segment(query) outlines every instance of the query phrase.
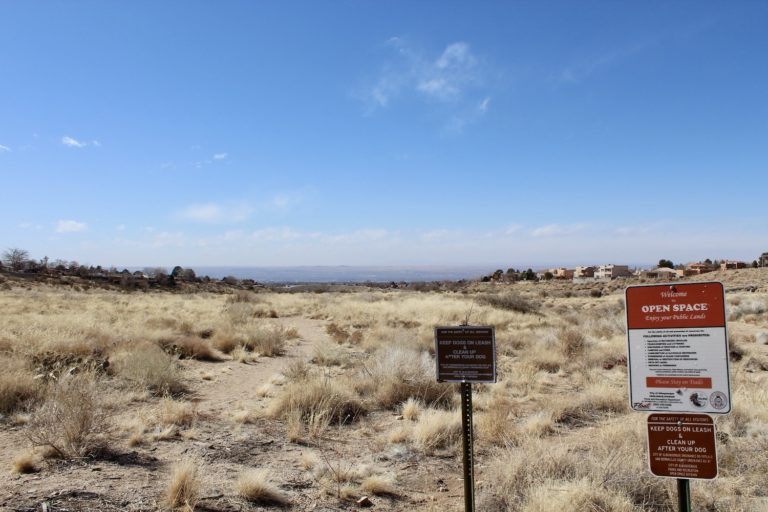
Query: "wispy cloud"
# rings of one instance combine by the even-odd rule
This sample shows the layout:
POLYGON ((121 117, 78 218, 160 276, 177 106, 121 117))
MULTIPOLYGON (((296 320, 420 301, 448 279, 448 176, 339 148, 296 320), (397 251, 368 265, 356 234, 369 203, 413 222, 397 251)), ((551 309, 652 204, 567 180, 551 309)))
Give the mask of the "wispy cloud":
MULTIPOLYGON (((470 91, 475 92, 484 85, 486 72, 481 59, 476 56, 467 42, 461 41, 450 43, 436 57, 431 57, 426 53, 415 48, 402 38, 394 37, 387 41, 386 46, 395 49, 397 54, 395 59, 383 65, 377 78, 362 96, 372 109, 389 107, 397 97, 410 94, 422 99, 445 103, 460 103, 464 101, 473 101, 468 96, 470 91)), ((483 112, 488 106, 488 102, 481 102, 483 112)))
POLYGON ((202 223, 217 223, 240 222, 246 220, 254 210, 248 205, 243 203, 239 204, 225 205, 211 202, 202 204, 193 204, 178 212, 177 217, 184 220, 202 223))
POLYGON ((61 143, 67 147, 82 148, 87 146, 87 142, 81 142, 71 137, 67 136, 62 136, 61 143))
POLYGON ((0 153, 7 152, 11 152, 11 149, 8 147, 4 145, 0 145, 0 153))
POLYGON ((580 232, 587 228, 587 224, 559 224, 555 223, 546 225, 536 228, 531 231, 531 236, 539 238, 540 237, 547 237, 571 235, 580 232))
POLYGON ((228 157, 228 153, 226 152, 220 152, 222 153, 217 153, 213 155, 213 159, 216 160, 223 160, 227 158, 228 157))
POLYGON ((85 231, 87 228, 87 224, 83 222, 79 222, 74 220, 59 220, 56 225, 56 229, 55 229, 57 233, 72 233, 85 231))

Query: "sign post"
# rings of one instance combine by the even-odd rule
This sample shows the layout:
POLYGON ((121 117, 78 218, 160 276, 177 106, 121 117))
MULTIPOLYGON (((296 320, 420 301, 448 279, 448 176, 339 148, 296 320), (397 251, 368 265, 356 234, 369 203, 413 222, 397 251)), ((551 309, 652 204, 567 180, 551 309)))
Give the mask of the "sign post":
POLYGON ((720 282, 705 282, 642 286, 631 286, 626 289, 626 300, 630 405, 635 411, 663 413, 648 415, 648 452, 650 473, 659 476, 677 478, 678 504, 680 512, 691 512, 690 478, 711 479, 717 476, 714 420, 708 415, 694 413, 727 414, 731 411, 731 402, 724 288, 720 282))
POLYGON ((474 487, 473 425, 472 418, 472 382, 491 383, 496 382, 495 331, 493 327, 485 326, 458 326, 456 327, 435 327, 436 376, 438 382, 457 382, 461 384, 462 443, 463 455, 465 512, 475 512, 474 487))

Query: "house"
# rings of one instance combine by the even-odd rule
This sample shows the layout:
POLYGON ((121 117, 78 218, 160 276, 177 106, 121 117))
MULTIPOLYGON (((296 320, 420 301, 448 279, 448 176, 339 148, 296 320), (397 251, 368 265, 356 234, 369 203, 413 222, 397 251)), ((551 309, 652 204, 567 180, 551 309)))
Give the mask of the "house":
POLYGON ((704 262, 695 262, 687 265, 685 271, 685 276, 698 275, 714 271, 716 269, 712 263, 704 262))
POLYGON ((549 269, 555 279, 569 280, 574 277, 574 270, 570 269, 562 268, 558 268, 554 269, 549 269))
POLYGON ((595 266, 577 266, 574 270, 574 278, 593 278, 595 273, 595 266))
POLYGON ((768 267, 768 252, 763 252, 758 260, 758 266, 761 267, 768 267))
POLYGON ((647 270, 643 271, 640 275, 645 278, 652 279, 656 279, 673 280, 679 278, 679 274, 677 270, 665 267, 659 267, 652 270, 647 270))
POLYGON ((746 262, 740 261, 728 260, 724 260, 720 262, 720 270, 729 270, 736 269, 747 268, 748 264, 746 262))
POLYGON ((623 277, 629 277, 632 275, 627 265, 620 265, 609 264, 598 266, 594 271, 594 279, 604 279, 608 280, 623 277))

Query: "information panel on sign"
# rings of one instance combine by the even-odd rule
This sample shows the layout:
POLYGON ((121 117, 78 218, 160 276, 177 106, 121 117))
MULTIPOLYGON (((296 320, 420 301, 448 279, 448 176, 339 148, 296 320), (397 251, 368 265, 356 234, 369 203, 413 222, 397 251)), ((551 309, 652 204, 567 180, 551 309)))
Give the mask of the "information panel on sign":
POLYGON ((435 327, 436 369, 438 382, 480 382, 491 383, 496 382, 495 331, 493 327, 487 326, 459 326, 455 327, 435 327))
POLYGON ((626 299, 630 404, 633 409, 639 411, 693 412, 727 414, 731 409, 727 334, 725 322, 725 302, 723 286, 718 282, 707 282, 627 287, 626 299))
POLYGON ((710 416, 703 414, 651 414, 648 418, 648 444, 649 466, 651 473, 657 476, 691 479, 714 479, 718 473, 714 422, 710 416))

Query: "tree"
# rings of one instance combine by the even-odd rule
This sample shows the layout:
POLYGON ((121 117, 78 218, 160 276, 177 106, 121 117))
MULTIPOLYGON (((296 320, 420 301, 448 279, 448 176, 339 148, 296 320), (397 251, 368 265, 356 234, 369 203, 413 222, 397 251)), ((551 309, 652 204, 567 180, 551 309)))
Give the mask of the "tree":
POLYGON ((753 268, 758 268, 759 266, 759 265, 757 261, 758 260, 753 260, 752 265, 753 268))
POLYGON ((673 269, 674 265, 672 261, 667 259, 660 259, 658 263, 658 267, 663 268, 668 268, 673 269))
POLYGON ((2 258, 6 265, 10 266, 12 270, 17 271, 22 270, 29 257, 28 251, 18 248, 9 248, 3 253, 2 258))
POLYGON ((554 278, 554 274, 552 272, 548 271, 547 270, 544 274, 544 279, 548 281, 554 278))

